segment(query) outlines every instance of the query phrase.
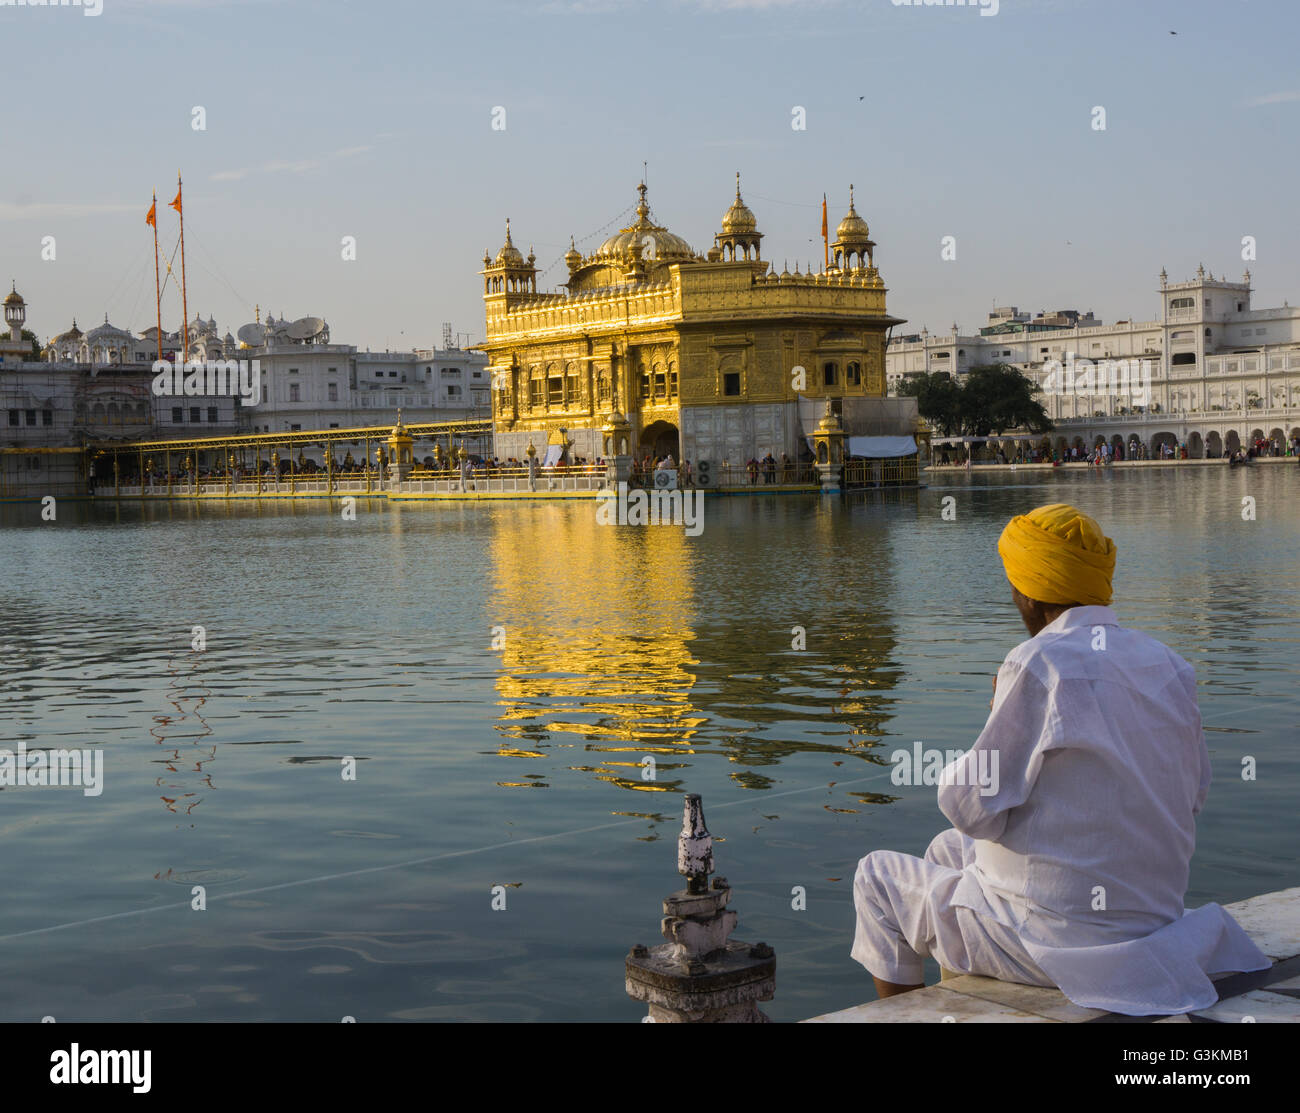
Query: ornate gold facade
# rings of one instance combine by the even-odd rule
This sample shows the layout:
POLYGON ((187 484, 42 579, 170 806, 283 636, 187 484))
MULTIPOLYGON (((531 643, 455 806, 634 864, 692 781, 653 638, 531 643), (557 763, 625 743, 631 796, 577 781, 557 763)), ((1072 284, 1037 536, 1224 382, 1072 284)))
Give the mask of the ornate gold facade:
POLYGON ((807 457, 798 409, 798 399, 883 398, 886 332, 900 321, 886 313, 886 289, 876 266, 868 226, 852 206, 837 228, 828 266, 816 273, 776 272, 761 256, 757 220, 741 199, 738 175, 736 196, 705 255, 652 219, 642 183, 636 221, 584 257, 573 246, 564 258, 570 274, 564 292, 538 293, 535 255, 524 256, 513 243, 508 220, 505 243, 494 258, 485 253, 483 270, 487 350, 492 375, 495 454, 523 459, 528 443, 543 444, 559 429, 565 429, 574 454, 592 460, 604 455, 600 432, 613 415, 624 413, 631 428, 631 452, 735 464, 767 454, 807 457))

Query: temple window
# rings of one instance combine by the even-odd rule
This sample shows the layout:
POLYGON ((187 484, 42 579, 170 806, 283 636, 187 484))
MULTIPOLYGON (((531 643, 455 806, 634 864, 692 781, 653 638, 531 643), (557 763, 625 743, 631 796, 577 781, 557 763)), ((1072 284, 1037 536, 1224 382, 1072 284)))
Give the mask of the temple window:
POLYGON ((846 384, 856 386, 861 385, 861 373, 860 364, 855 361, 850 361, 846 367, 846 384))
POLYGON ((741 392, 740 372, 726 372, 723 377, 723 384, 724 388, 723 392, 725 396, 739 396, 741 392))
POLYGON ((823 369, 824 375, 824 385, 829 386, 834 386, 837 382, 837 365, 833 362, 826 362, 823 369))

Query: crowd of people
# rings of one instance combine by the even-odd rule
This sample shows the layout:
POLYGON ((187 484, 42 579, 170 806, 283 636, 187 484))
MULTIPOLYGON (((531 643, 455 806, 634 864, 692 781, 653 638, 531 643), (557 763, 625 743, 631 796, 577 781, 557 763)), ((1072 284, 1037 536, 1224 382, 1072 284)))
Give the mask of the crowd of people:
POLYGON ((742 466, 735 467, 725 460, 711 467, 707 479, 701 478, 690 460, 684 460, 678 465, 671 454, 656 458, 648 454, 632 463, 631 486, 652 487, 656 485, 655 474, 661 471, 677 471, 677 487, 690 488, 699 485, 727 485, 746 482, 752 486, 763 485, 812 483, 817 480, 811 462, 798 463, 783 452, 778 460, 769 450, 762 458, 752 457, 742 466))
MULTIPOLYGON (((526 474, 530 467, 527 459, 521 460, 512 456, 507 458, 471 456, 466 459, 467 474, 481 478, 496 478, 526 474)), ((559 475, 585 473, 594 468, 604 469, 606 463, 603 457, 592 461, 585 457, 576 456, 569 460, 562 460, 544 468, 538 459, 538 474, 544 472, 548 475, 559 475)), ((433 457, 427 457, 421 462, 420 472, 446 476, 459 474, 460 462, 444 458, 441 464, 433 457)))
POLYGON ((690 460, 684 459, 679 466, 670 452, 658 458, 648 453, 642 457, 633 459, 629 481, 630 487, 651 488, 659 485, 656 481, 656 473, 675 473, 677 488, 692 488, 695 484, 694 469, 690 460))
MULTIPOLYGON (((1157 445, 1154 458, 1146 444, 1134 438, 1126 444, 1121 441, 1113 444, 1102 442, 1091 448, 1075 444, 1066 450, 1054 449, 1050 450, 1019 443, 1011 455, 1000 447, 988 462, 1007 464, 1050 463, 1054 465, 1078 463, 1094 466, 1105 466, 1118 461, 1173 460, 1187 460, 1191 458, 1187 441, 1164 441, 1157 445)), ((1279 437, 1261 438, 1234 451, 1205 448, 1204 459, 1230 458, 1253 459, 1259 457, 1287 457, 1300 456, 1300 435, 1289 440, 1279 437)), ((937 463, 943 467, 964 463, 970 467, 970 456, 942 449, 938 454, 937 463)))

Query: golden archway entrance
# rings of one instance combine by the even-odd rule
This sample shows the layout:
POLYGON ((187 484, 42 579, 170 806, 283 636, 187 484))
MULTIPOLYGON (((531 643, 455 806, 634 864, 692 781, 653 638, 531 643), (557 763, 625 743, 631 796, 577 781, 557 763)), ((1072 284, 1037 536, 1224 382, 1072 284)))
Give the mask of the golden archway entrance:
POLYGON ((677 425, 664 420, 656 420, 648 425, 642 430, 639 443, 641 455, 650 454, 657 460, 670 453, 677 462, 681 462, 680 434, 677 425))

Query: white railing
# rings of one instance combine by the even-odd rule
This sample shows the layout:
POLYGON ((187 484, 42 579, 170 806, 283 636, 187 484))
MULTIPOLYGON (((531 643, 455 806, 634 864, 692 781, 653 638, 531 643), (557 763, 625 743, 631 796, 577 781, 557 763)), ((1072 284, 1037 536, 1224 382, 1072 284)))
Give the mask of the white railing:
POLYGON ((209 497, 227 495, 233 497, 258 497, 300 495, 314 495, 381 494, 385 488, 385 482, 372 473, 368 488, 366 476, 362 474, 334 475, 332 486, 327 476, 283 478, 278 482, 266 477, 260 483, 255 479, 241 479, 229 481, 222 479, 177 480, 169 484, 156 481, 143 486, 136 483, 114 486, 111 480, 97 480, 94 493, 98 496, 111 496, 115 493, 123 497, 209 497))
POLYGON ((222 496, 250 498, 315 495, 446 493, 450 494, 584 492, 594 492, 608 487, 607 472, 603 466, 591 465, 558 471, 539 470, 532 485, 526 468, 502 468, 474 473, 466 477, 463 488, 456 472, 432 473, 420 468, 402 483, 381 478, 377 472, 345 473, 283 476, 278 481, 268 476, 231 479, 209 477, 198 480, 179 478, 170 483, 155 480, 143 486, 136 482, 115 487, 111 481, 98 480, 95 493, 100 496, 185 498, 222 496))
POLYGON ((526 470, 512 470, 501 475, 468 477, 462 487, 458 477, 413 478, 392 487, 394 494, 430 493, 475 495, 480 494, 513 493, 595 492, 609 486, 604 470, 550 475, 539 471, 534 485, 530 483, 526 470))
POLYGON ((1218 421, 1233 420, 1287 418, 1300 419, 1300 402, 1292 406, 1279 406, 1268 408, 1244 408, 1238 405, 1219 410, 1203 409, 1195 410, 1168 410, 1153 414, 1107 415, 1102 417, 1070 416, 1055 418, 1055 423, 1073 425, 1107 423, 1123 423, 1146 424, 1166 422, 1172 419, 1192 421, 1209 420, 1218 421))

